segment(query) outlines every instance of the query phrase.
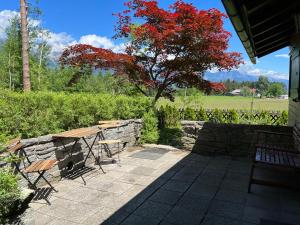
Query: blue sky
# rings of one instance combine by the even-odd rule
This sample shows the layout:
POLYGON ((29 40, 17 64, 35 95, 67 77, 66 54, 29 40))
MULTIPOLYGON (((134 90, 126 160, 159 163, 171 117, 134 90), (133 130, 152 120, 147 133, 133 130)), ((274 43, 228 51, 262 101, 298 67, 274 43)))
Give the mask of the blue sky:
MULTIPOLYGON (((93 43, 102 47, 106 47, 119 50, 122 40, 110 40, 114 34, 114 26, 116 22, 116 18, 112 14, 116 12, 120 12, 124 9, 123 4, 124 0, 113 1, 109 0, 41 0, 39 5, 43 12, 41 20, 43 27, 50 31, 53 36, 49 43, 53 43, 53 48, 57 50, 57 55, 64 45, 72 43, 93 43)), ((229 51, 237 51, 242 53, 246 64, 240 68, 241 71, 255 75, 263 74, 276 77, 288 77, 289 61, 287 55, 289 52, 288 48, 285 48, 259 59, 256 65, 251 64, 247 55, 229 19, 226 19, 224 25, 226 30, 230 31, 232 34, 229 51)), ((1 36, 1 25, 3 29, 8 14, 19 10, 19 0, 0 0, 0 38, 1 36)), ((216 8, 223 12, 226 12, 220 0, 212 0, 208 1, 200 0, 184 0, 192 3, 200 9, 216 8)), ((159 0, 159 4, 163 7, 166 7, 175 1, 171 0, 159 0)), ((35 0, 29 0, 29 2, 35 3, 35 0)))

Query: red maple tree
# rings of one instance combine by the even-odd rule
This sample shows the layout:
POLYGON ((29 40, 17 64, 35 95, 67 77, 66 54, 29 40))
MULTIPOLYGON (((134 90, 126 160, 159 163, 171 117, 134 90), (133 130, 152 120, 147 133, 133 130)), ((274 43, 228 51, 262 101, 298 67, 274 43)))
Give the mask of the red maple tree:
POLYGON ((60 58, 60 63, 63 65, 75 66, 81 68, 85 65, 91 66, 97 69, 106 69, 113 70, 116 76, 125 76, 131 82, 143 93, 147 95, 147 90, 156 90, 154 102, 163 96, 173 100, 173 95, 177 87, 195 87, 206 92, 224 90, 224 84, 211 82, 204 79, 204 72, 210 69, 215 68, 222 70, 229 70, 238 66, 242 61, 240 53, 234 52, 226 52, 231 34, 223 28, 223 18, 227 17, 217 9, 203 10, 199 10, 191 4, 178 0, 167 9, 160 8, 156 0, 132 0, 125 3, 127 10, 117 14, 119 19, 116 28, 116 38, 128 38, 125 53, 115 53, 110 50, 80 44, 71 46, 65 50, 60 58), (143 21, 139 25, 135 21, 143 21))

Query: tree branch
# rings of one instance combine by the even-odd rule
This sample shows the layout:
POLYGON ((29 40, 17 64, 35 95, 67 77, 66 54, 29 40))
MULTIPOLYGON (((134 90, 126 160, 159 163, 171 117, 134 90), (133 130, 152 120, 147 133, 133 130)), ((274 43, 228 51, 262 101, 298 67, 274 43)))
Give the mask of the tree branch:
POLYGON ((135 84, 135 87, 142 93, 146 96, 149 97, 149 95, 140 87, 138 86, 140 85, 135 84))

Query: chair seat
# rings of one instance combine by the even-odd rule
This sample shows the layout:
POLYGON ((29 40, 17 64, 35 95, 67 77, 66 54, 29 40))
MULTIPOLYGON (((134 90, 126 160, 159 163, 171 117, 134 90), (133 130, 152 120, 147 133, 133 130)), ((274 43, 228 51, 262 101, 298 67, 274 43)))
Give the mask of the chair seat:
POLYGON ((116 144, 121 143, 121 140, 119 139, 115 139, 117 140, 102 140, 97 143, 101 144, 116 144))
POLYGON ((300 154, 297 152, 285 151, 277 149, 258 147, 256 148, 255 161, 258 162, 265 163, 275 165, 287 167, 296 168, 300 168, 300 154))
POLYGON ((28 173, 39 172, 46 171, 52 168, 57 162, 57 160, 41 160, 34 162, 29 166, 25 169, 24 168, 24 172, 28 173))

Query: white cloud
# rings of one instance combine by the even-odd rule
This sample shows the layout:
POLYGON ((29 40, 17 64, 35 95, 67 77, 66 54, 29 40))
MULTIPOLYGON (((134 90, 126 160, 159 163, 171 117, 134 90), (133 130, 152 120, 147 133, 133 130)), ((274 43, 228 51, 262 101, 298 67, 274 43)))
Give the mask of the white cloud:
POLYGON ((115 52, 124 52, 126 45, 123 43, 119 44, 115 44, 112 40, 106 37, 95 35, 96 34, 93 34, 89 35, 85 35, 81 37, 80 38, 78 42, 78 43, 83 44, 87 44, 100 48, 110 49, 115 52))
POLYGON ((87 44, 100 48, 106 48, 110 49, 114 47, 114 45, 112 41, 106 37, 101 37, 94 34, 90 35, 87 35, 83 36, 79 39, 79 43, 83 44, 87 44))
POLYGON ((19 14, 15 11, 7 10, 2 10, 4 11, 0 11, 0 39, 6 38, 5 37, 5 30, 8 26, 10 22, 10 20, 14 18, 14 17, 18 15, 19 14))
MULTIPOLYGON (((283 73, 272 70, 262 69, 257 66, 258 62, 259 64, 258 60, 256 66, 249 61, 246 61, 245 64, 239 65, 241 66, 237 69, 234 69, 234 71, 237 71, 241 73, 242 74, 258 77, 262 75, 266 76, 270 78, 277 79, 281 79, 288 80, 289 77, 287 73, 283 73)), ((208 71, 211 73, 216 73, 220 71, 216 68, 213 68, 208 71)))
POLYGON ((58 59, 58 58, 64 49, 65 48, 70 45, 71 45, 76 42, 75 41, 73 38, 73 37, 66 33, 56 33, 50 32, 48 37, 45 38, 49 46, 51 46, 51 58, 54 60, 58 59))
MULTIPOLYGON (((2 10, 4 11, 0 11, 0 39, 4 39, 6 35, 5 32, 6 29, 9 25, 12 19, 16 17, 19 17, 19 12, 15 11, 7 10, 2 10)), ((29 25, 36 26, 40 24, 40 22, 39 20, 29 19, 29 25)))
POLYGON ((280 58, 289 58, 289 54, 279 54, 275 55, 275 57, 280 58))
MULTIPOLYGON (((78 44, 78 43, 83 44, 88 44, 92 45, 96 47, 110 49, 115 52, 124 52, 126 46, 124 43, 118 44, 115 43, 110 39, 106 37, 93 34, 90 34, 82 36, 77 40, 70 35, 64 32, 58 33, 48 31, 49 35, 41 38, 47 41, 51 48, 51 52, 50 56, 52 60, 57 60, 60 55, 65 48, 71 45, 78 44)), ((0 39, 5 39, 5 30, 8 26, 12 18, 19 15, 19 13, 15 11, 7 10, 0 11, 0 39)), ((29 22, 34 25, 38 25, 42 21, 34 20, 30 19, 29 22)))
POLYGON ((263 69, 256 67, 258 66, 253 64, 249 61, 246 61, 245 64, 241 65, 237 70, 238 71, 245 74, 258 77, 258 76, 263 75, 264 75, 270 78, 279 79, 283 79, 287 80, 289 76, 288 75, 287 73, 283 73, 272 70, 263 69))

